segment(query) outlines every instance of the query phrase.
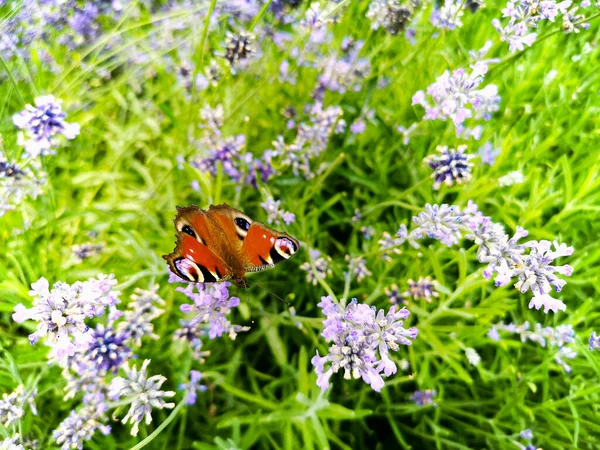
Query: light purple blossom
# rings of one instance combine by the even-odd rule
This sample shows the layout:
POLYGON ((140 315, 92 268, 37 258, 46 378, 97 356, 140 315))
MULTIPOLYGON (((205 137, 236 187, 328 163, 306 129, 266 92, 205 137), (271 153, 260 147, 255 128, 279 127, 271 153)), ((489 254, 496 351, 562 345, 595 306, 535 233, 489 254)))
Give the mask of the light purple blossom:
POLYGON ((469 74, 465 69, 458 69, 452 72, 446 71, 432 84, 427 89, 427 94, 423 91, 416 92, 412 99, 412 105, 422 105, 425 109, 425 120, 451 120, 459 133, 463 131, 463 123, 470 118, 490 120, 492 113, 499 109, 500 98, 498 94, 498 87, 494 84, 490 84, 480 89, 488 68, 487 62, 479 61, 471 66, 472 70, 469 74), (432 100, 431 104, 427 96, 432 100))
POLYGON ((57 282, 50 291, 48 281, 43 277, 32 285, 31 295, 34 299, 32 308, 28 309, 22 304, 17 305, 12 317, 16 322, 21 323, 27 320, 33 320, 38 322, 36 331, 28 337, 33 345, 41 338, 46 338, 47 344, 53 347, 59 359, 68 356, 72 356, 78 346, 87 346, 91 337, 84 319, 102 315, 106 308, 114 307, 119 301, 118 297, 120 293, 111 291, 117 282, 112 275, 108 276, 101 275, 96 279, 91 279, 84 282, 79 281, 71 285, 61 282, 57 282))
POLYGON ((412 2, 402 2, 398 0, 371 0, 366 16, 371 22, 371 28, 376 30, 382 27, 386 29, 386 31, 392 35, 396 35, 405 29, 406 26, 410 21, 415 9, 412 2))
POLYGON ((179 307, 184 314, 195 313, 190 322, 191 327, 198 324, 207 324, 209 340, 222 336, 223 333, 227 333, 231 339, 235 339, 237 333, 248 330, 251 328, 231 324, 227 318, 232 309, 240 304, 240 299, 236 297, 230 297, 229 290, 230 283, 226 282, 225 283, 210 285, 205 285, 198 283, 189 283, 186 288, 178 287, 177 290, 184 293, 187 297, 193 300, 193 304, 183 304, 179 307))
POLYGON ((70 140, 74 139, 80 133, 80 126, 76 123, 69 123, 65 121, 66 114, 62 110, 61 101, 50 95, 38 97, 34 100, 35 106, 28 104, 22 112, 13 116, 13 122, 16 127, 24 131, 19 138, 19 144, 23 145, 27 154, 32 157, 36 157, 42 155, 50 154, 52 148, 57 146, 56 136, 61 135, 70 140))
POLYGON ((414 300, 423 299, 430 303, 431 303, 433 298, 439 297, 439 294, 436 290, 438 283, 434 280, 430 279, 432 278, 428 276, 426 277, 420 277, 416 282, 410 278, 408 281, 409 289, 401 295, 405 298, 412 297, 414 300))
POLYGON ((151 423, 152 419, 151 412, 153 408, 164 409, 174 408, 175 404, 166 402, 165 398, 174 396, 176 392, 170 391, 164 391, 160 389, 166 378, 160 375, 148 377, 147 370, 150 360, 145 360, 139 370, 135 365, 130 369, 127 362, 124 368, 127 377, 115 377, 111 382, 108 394, 111 399, 116 400, 122 399, 130 404, 129 410, 126 415, 121 421, 125 425, 128 421, 132 426, 131 435, 137 436, 139 428, 139 424, 145 419, 146 424, 151 423))
POLYGON ((481 159, 483 163, 491 166, 495 164, 497 158, 501 152, 501 148, 494 148, 491 142, 487 142, 478 149, 478 154, 481 159))
POLYGON ((197 391, 204 392, 208 388, 204 385, 201 385, 200 382, 202 378, 202 373, 196 370, 191 370, 189 377, 189 382, 179 386, 179 389, 185 391, 186 404, 191 405, 195 405, 197 398, 197 391))
POLYGON ((327 256, 321 256, 321 251, 314 249, 310 249, 309 252, 310 257, 314 264, 315 271, 309 261, 305 262, 300 265, 300 269, 307 271, 307 283, 310 283, 316 286, 319 279, 324 279, 332 274, 332 271, 330 267, 331 258, 327 256))
POLYGON ((23 385, 19 385, 11 394, 4 393, 0 401, 0 424, 7 428, 19 422, 24 417, 26 408, 28 405, 33 414, 37 416, 37 412, 35 404, 35 398, 38 390, 34 389, 28 392, 25 389, 23 385))
POLYGON ((59 427, 53 431, 53 436, 56 442, 61 448, 61 450, 66 450, 75 449, 82 450, 84 442, 91 440, 95 432, 99 430, 105 435, 109 434, 111 430, 111 426, 104 424, 109 420, 106 413, 107 407, 103 404, 94 404, 85 406, 77 411, 71 411, 68 417, 60 423, 59 427))
POLYGON ((267 213, 268 215, 267 221, 269 224, 273 223, 277 224, 281 224, 283 222, 287 225, 289 225, 295 221, 295 215, 280 208, 281 201, 279 200, 275 201, 272 197, 268 197, 265 201, 260 204, 267 213))
POLYGON ((398 351, 401 345, 411 345, 418 333, 417 328, 404 329, 403 324, 410 312, 405 308, 398 310, 395 306, 391 306, 387 314, 382 310, 377 311, 375 307, 371 307, 365 304, 359 304, 355 299, 345 308, 329 297, 323 297, 318 305, 325 315, 323 337, 332 344, 327 355, 321 357, 318 352, 311 361, 318 376, 317 384, 323 391, 329 387, 329 378, 343 368, 345 379, 360 378, 379 393, 384 384, 383 376, 390 376, 397 371, 396 365, 390 358, 389 351, 398 351))
POLYGON ((424 391, 416 391, 410 396, 410 400, 414 402, 416 405, 421 406, 432 405, 435 407, 437 406, 433 398, 436 396, 436 391, 428 389, 424 391))

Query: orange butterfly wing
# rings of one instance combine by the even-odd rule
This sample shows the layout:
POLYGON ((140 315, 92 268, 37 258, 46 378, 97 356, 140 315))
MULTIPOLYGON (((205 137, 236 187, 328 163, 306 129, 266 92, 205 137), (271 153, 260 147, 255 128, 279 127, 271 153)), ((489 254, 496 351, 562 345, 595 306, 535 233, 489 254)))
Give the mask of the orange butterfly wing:
POLYGON ((264 270, 291 257, 299 249, 299 242, 291 236, 277 231, 251 219, 241 211, 223 204, 216 206, 212 205, 205 211, 194 205, 184 208, 178 208, 178 214, 175 220, 178 241, 173 253, 164 256, 172 271, 187 281, 196 282, 213 282, 231 279, 240 286, 247 286, 244 273, 264 270))

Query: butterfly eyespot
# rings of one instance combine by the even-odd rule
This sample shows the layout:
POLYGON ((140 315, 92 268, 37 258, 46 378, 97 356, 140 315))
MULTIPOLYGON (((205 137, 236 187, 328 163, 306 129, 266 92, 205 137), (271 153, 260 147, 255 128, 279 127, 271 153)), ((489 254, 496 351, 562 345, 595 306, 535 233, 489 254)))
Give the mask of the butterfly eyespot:
POLYGON ((195 238, 196 236, 196 235, 193 229, 190 225, 184 225, 181 231, 195 238))
POLYGON ((248 231, 250 227, 250 224, 246 219, 242 218, 235 218, 234 221, 237 227, 238 227, 244 231, 248 231))

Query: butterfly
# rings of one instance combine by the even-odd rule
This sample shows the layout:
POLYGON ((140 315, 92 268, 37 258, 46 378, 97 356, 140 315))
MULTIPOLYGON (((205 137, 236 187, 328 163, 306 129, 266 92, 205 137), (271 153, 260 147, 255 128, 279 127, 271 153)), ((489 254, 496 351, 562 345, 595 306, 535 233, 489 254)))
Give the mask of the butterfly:
POLYGON ((288 259, 299 250, 299 241, 286 233, 280 232, 252 219, 241 211, 233 208, 226 204, 212 205, 206 211, 197 206, 177 207, 178 212, 174 222, 177 232, 176 246, 172 254, 162 256, 168 263, 171 271, 186 281, 205 283, 231 280, 240 287, 249 287, 245 274, 264 270, 288 259))

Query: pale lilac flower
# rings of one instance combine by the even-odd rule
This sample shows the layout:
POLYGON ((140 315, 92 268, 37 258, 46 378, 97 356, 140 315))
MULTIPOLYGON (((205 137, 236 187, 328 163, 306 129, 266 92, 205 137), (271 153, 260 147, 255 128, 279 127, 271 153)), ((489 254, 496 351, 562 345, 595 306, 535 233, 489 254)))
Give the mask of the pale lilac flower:
POLYGON ((150 424, 152 420, 151 414, 152 408, 167 409, 173 408, 175 404, 166 402, 165 398, 174 396, 176 392, 170 391, 164 391, 160 389, 166 378, 160 375, 148 377, 147 370, 150 360, 145 360, 142 365, 139 371, 135 365, 130 369, 127 362, 124 368, 127 377, 115 377, 111 382, 108 394, 111 399, 116 400, 122 399, 130 404, 129 410, 126 415, 121 421, 125 425, 128 421, 132 426, 131 435, 137 436, 140 422, 144 419, 146 424, 150 424))
POLYGON ((99 278, 75 283, 71 285, 61 282, 57 282, 50 291, 48 281, 43 277, 32 285, 30 295, 34 297, 33 307, 28 309, 22 304, 16 305, 13 320, 20 323, 30 319, 38 322, 36 332, 28 336, 33 345, 41 338, 46 338, 48 345, 52 346, 57 353, 57 357, 61 359, 65 356, 72 356, 78 346, 86 346, 90 339, 84 319, 102 315, 107 307, 114 307, 119 301, 118 297, 119 293, 111 291, 116 284, 114 277, 101 275, 99 278))
POLYGON ((414 402, 416 405, 420 406, 433 405, 434 407, 437 406, 434 400, 435 395, 437 391, 428 389, 424 391, 416 391, 410 396, 410 400, 414 402))
POLYGON ((478 366, 481 362, 481 358, 475 349, 471 348, 465 348, 465 354, 469 363, 474 366, 478 366))
POLYGON ((472 177, 471 171, 473 164, 470 160, 476 156, 465 153, 467 146, 462 144, 456 149, 445 146, 439 146, 435 149, 441 154, 433 154, 428 156, 423 160, 434 170, 431 176, 434 180, 433 188, 437 190, 443 184, 450 186, 457 184, 463 184, 469 182, 472 177))
POLYGON ((210 351, 202 351, 203 343, 202 338, 207 336, 208 330, 204 329, 200 323, 193 323, 192 320, 180 320, 180 327, 173 333, 173 340, 189 343, 192 350, 192 356, 201 363, 205 363, 205 358, 210 355, 210 351))
POLYGON ((595 331, 591 334, 589 341, 589 350, 600 350, 600 335, 597 335, 595 331))
POLYGON ((111 430, 110 426, 104 423, 109 420, 106 413, 107 407, 101 403, 100 405, 87 405, 77 411, 71 411, 68 417, 60 423, 59 427, 53 431, 53 437, 62 450, 66 450, 75 449, 82 450, 84 442, 91 440, 95 432, 98 430, 105 435, 109 434, 111 430))
POLYGON ((397 284, 394 283, 390 286, 384 288, 384 292, 388 298, 389 302, 393 305, 399 305, 404 303, 404 293, 400 292, 400 290, 397 284))
POLYGON ((404 145, 408 145, 412 136, 417 128, 418 127, 418 123, 414 122, 416 123, 413 123, 407 128, 403 126, 399 126, 397 127, 397 131, 402 134, 403 138, 403 141, 402 141, 404 145))
POLYGON ((362 80, 370 74, 371 68, 370 63, 368 59, 359 57, 359 53, 364 45, 364 41, 346 40, 342 44, 342 55, 333 54, 328 57, 320 59, 318 63, 319 69, 318 85, 317 89, 343 93, 350 91, 358 92, 362 87, 362 80))
POLYGON ((350 126, 350 130, 353 134, 358 135, 363 134, 366 129, 367 125, 364 119, 365 118, 357 118, 350 126))
POLYGON ((385 28, 388 33, 395 35, 404 30, 406 26, 410 21, 414 11, 413 3, 409 2, 403 2, 396 0, 371 0, 366 16, 371 22, 371 29, 377 29, 381 27, 385 28))
POLYGON ((190 379, 188 383, 182 384, 178 388, 185 391, 186 404, 191 405, 195 405, 197 398, 197 391, 204 392, 208 388, 204 385, 201 385, 200 382, 202 378, 202 373, 196 370, 191 370, 189 377, 190 379))
POLYGON ((307 283, 310 283, 316 286, 319 279, 324 279, 332 274, 332 270, 329 266, 332 260, 327 256, 321 256, 321 251, 314 249, 310 249, 309 252, 310 257, 314 264, 315 270, 313 271, 312 265, 308 261, 301 264, 300 269, 307 271, 307 283))
POLYGON ((36 199, 42 192, 42 187, 46 181, 46 175, 41 169, 41 165, 34 161, 30 164, 30 168, 22 167, 20 163, 9 163, 5 158, 2 152, 2 142, 0 136, 0 217, 19 206, 26 198, 36 199))
POLYGON ((412 105, 420 105, 424 107, 426 112, 424 120, 451 120, 458 131, 462 131, 461 125, 469 118, 483 118, 487 120, 491 119, 491 114, 499 109, 500 98, 498 94, 498 87, 494 84, 490 84, 479 90, 479 88, 488 69, 487 62, 479 61, 472 65, 470 74, 464 69, 458 69, 452 72, 446 71, 432 84, 427 89, 427 95, 431 96, 432 104, 428 101, 425 92, 419 91, 412 97, 412 105))
POLYGON ((407 291, 402 294, 404 298, 412 297, 414 300, 423 299, 430 303, 431 303, 433 298, 439 297, 439 293, 435 290, 439 284, 428 276, 426 277, 419 277, 418 281, 416 282, 411 279, 408 280, 409 287, 407 291))
POLYGON ((532 440, 533 438, 533 434, 531 430, 529 429, 525 429, 520 432, 519 436, 524 439, 528 440, 532 440))
POLYGON ((364 278, 370 277, 372 274, 368 269, 366 265, 366 259, 361 257, 351 258, 350 259, 349 254, 346 259, 349 261, 349 272, 353 274, 359 284, 364 278))
POLYGON ((28 405, 33 414, 37 416, 37 412, 35 404, 35 398, 37 394, 37 390, 35 389, 29 392, 26 392, 23 385, 19 385, 11 394, 4 393, 0 401, 0 424, 7 428, 17 423, 24 417, 26 408, 28 405))
POLYGON ((497 158, 501 152, 501 148, 494 148, 491 142, 488 142, 479 148, 477 152, 483 163, 491 166, 495 164, 497 158))
POLYGON ((86 259, 91 258, 98 255, 102 252, 104 248, 104 244, 101 243, 97 244, 91 243, 79 244, 74 245, 71 247, 71 251, 77 262, 80 263, 86 259))
POLYGON ((128 309, 124 312, 122 321, 118 324, 118 332, 128 335, 128 339, 132 341, 135 345, 140 346, 142 337, 147 337, 156 340, 160 337, 153 332, 154 327, 152 321, 160 316, 165 311, 158 306, 164 306, 165 302, 158 294, 159 285, 157 284, 150 290, 144 290, 137 287, 131 296, 131 300, 128 305, 128 309))
POLYGON ((397 371, 396 364, 389 358, 389 351, 398 351, 401 345, 411 345, 418 333, 417 328, 405 329, 403 323, 410 313, 404 308, 398 310, 392 305, 386 315, 383 310, 377 311, 367 305, 358 303, 355 298, 347 307, 342 307, 330 297, 323 297, 318 305, 327 317, 324 323, 323 337, 332 344, 327 355, 321 357, 318 352, 311 361, 318 376, 317 384, 323 391, 329 387, 329 380, 333 373, 337 373, 340 369, 344 369, 344 379, 361 378, 375 390, 379 392, 385 383, 382 376, 390 376, 397 371), (326 369, 326 364, 332 364, 326 369))
POLYGON ((248 330, 251 328, 238 325, 231 324, 227 318, 233 308, 239 305, 240 299, 236 297, 230 297, 229 290, 230 282, 225 283, 210 285, 205 285, 198 283, 189 283, 186 288, 178 287, 177 291, 182 292, 192 300, 194 304, 182 304, 180 307, 181 311, 186 314, 191 313, 195 314, 190 323, 191 325, 202 324, 207 324, 209 340, 222 336, 223 333, 227 333, 231 339, 235 339, 237 333, 248 330), (195 288, 198 292, 193 292, 195 288))
POLYGON ((62 110, 61 101, 50 95, 38 97, 34 100, 35 106, 28 104, 22 112, 13 116, 13 122, 17 128, 24 130, 24 134, 19 137, 19 143, 24 146, 26 153, 33 158, 42 155, 50 154, 52 148, 58 145, 55 136, 61 135, 70 140, 74 139, 80 133, 80 126, 76 123, 69 123, 65 121, 66 114, 62 110))
POLYGON ((438 9, 434 7, 431 17, 431 22, 434 27, 447 30, 452 30, 456 28, 461 28, 463 24, 462 21, 462 17, 464 14, 462 1, 456 0, 444 0, 443 5, 438 9))
POLYGON ((426 204, 425 211, 420 212, 417 216, 412 218, 413 222, 418 226, 411 233, 414 237, 418 239, 426 236, 438 240, 447 246, 451 246, 457 244, 462 236, 461 232, 462 230, 461 223, 463 219, 459 208, 445 204, 439 205, 434 205, 426 204))
POLYGON ((279 200, 275 201, 272 197, 269 197, 259 205, 266 211, 268 215, 267 222, 270 224, 274 223, 279 225, 283 222, 287 225, 289 225, 295 221, 295 215, 280 208, 281 201, 279 200))
POLYGON ((516 170, 509 173, 503 176, 498 179, 498 185, 502 187, 510 186, 523 183, 525 181, 525 177, 522 171, 516 170))
POLYGON ((16 433, 11 437, 7 437, 0 441, 0 450, 31 450, 25 448, 21 443, 20 433, 16 433))

